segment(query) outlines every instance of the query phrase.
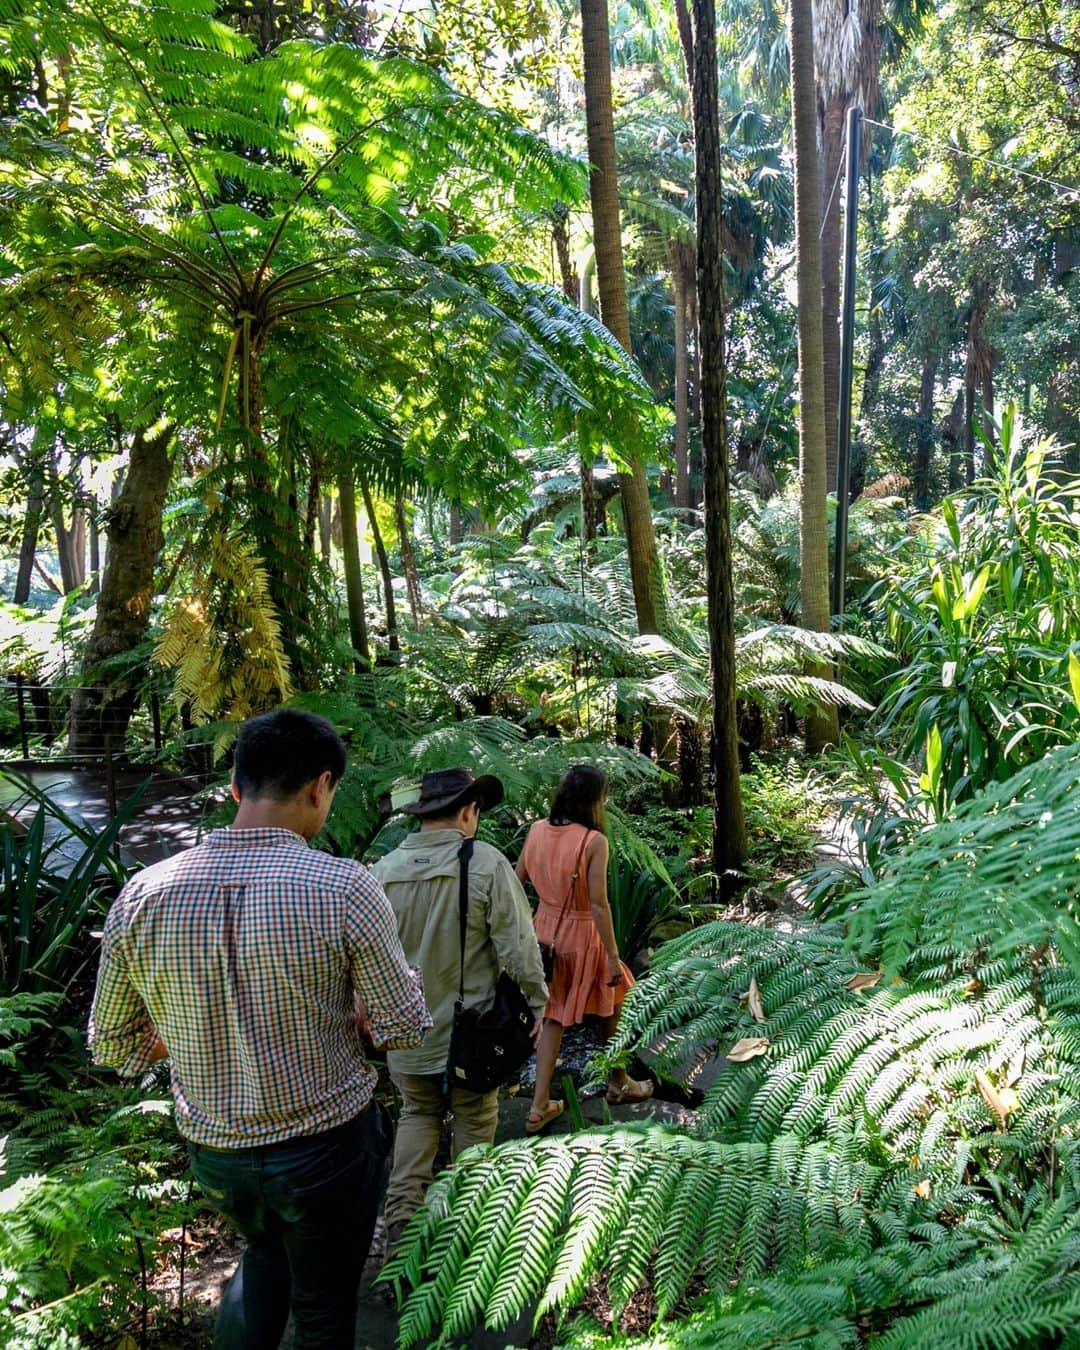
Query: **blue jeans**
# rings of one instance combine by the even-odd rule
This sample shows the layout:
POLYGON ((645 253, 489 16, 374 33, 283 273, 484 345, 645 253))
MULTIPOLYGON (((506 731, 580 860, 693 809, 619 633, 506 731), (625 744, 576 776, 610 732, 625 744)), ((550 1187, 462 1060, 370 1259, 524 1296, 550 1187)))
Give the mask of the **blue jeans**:
POLYGON ((295 1350, 354 1350, 358 1286, 371 1243, 392 1134, 386 1110, 377 1101, 351 1120, 324 1133, 246 1149, 216 1150, 188 1141, 192 1172, 210 1203, 229 1219, 249 1244, 221 1302, 214 1336, 214 1350, 277 1350, 292 1307, 295 1350))

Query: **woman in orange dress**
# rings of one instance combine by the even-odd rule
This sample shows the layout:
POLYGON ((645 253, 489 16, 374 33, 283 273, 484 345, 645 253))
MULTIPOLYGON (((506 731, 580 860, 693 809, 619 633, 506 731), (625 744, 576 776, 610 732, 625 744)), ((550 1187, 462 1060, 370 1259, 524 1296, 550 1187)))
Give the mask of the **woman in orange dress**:
MULTIPOLYGON (((540 899, 534 922, 539 943, 554 946, 555 960, 536 1058, 536 1082, 532 1107, 524 1128, 535 1134, 562 1113, 565 1104, 548 1096, 564 1031, 590 1015, 600 1017, 606 1039, 613 1035, 624 998, 634 981, 618 952, 607 894, 608 841, 605 836, 604 803, 607 791, 607 775, 591 765, 573 766, 558 788, 547 820, 536 821, 529 831, 516 871, 522 883, 530 880, 540 899)), ((652 1095, 652 1083, 634 1080, 620 1068, 610 1078, 606 1098, 611 1104, 643 1100, 652 1095)))

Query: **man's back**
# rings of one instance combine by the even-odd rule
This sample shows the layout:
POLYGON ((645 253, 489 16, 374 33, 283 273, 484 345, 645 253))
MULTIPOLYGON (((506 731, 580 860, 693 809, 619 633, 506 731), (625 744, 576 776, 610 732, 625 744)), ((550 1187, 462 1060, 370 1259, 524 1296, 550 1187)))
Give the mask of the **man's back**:
MULTIPOLYGON (((460 850, 464 837, 458 829, 425 829, 409 836, 400 846, 372 867, 390 899, 406 959, 423 972, 425 995, 435 1024, 421 1048, 391 1052, 389 1059, 393 1071, 411 1074, 440 1074, 445 1068, 455 1001, 458 997, 461 960, 459 917, 460 850)), ((490 1005, 500 970, 506 970, 520 983, 537 1017, 546 1004, 546 989, 527 900, 507 859, 493 846, 477 840, 469 865, 469 899, 465 947, 464 984, 466 1006, 490 1005)))
POLYGON ((198 846, 133 878, 110 913, 103 946, 103 973, 94 1008, 94 1042, 98 1059, 136 1071, 152 1024, 170 1052, 179 1129, 191 1140, 221 1148, 263 1144, 331 1128, 355 1115, 370 1100, 374 1076, 363 1055, 356 1015, 358 996, 369 1012, 374 1037, 419 1044, 426 1020, 422 995, 403 965, 380 957, 396 947, 393 915, 377 884, 360 864, 311 850, 300 836, 285 828, 219 830, 198 846), (132 1005, 130 989, 141 995, 144 1011, 132 1005))

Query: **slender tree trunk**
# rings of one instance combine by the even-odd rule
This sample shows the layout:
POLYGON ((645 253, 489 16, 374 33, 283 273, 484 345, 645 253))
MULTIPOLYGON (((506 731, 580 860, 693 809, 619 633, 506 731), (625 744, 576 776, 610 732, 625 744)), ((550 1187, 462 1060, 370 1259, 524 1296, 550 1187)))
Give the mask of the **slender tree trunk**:
POLYGON ((137 684, 111 676, 105 690, 97 667, 107 659, 136 650, 145 639, 149 626, 157 558, 164 544, 162 514, 173 463, 169 451, 174 428, 167 426, 150 434, 145 429, 135 433, 122 489, 109 514, 107 563, 102 576, 94 626, 82 660, 82 677, 88 687, 77 689, 72 697, 69 746, 76 753, 103 753, 107 736, 119 751, 138 694, 137 684))
MULTIPOLYGON (((590 166, 590 192, 601 319, 628 354, 632 351, 622 252, 612 106, 610 54, 607 0, 580 0, 583 44, 587 137, 590 166)), ((643 460, 626 446, 629 472, 619 475, 629 558, 639 632, 659 632, 662 585, 654 537, 646 471, 643 460)))
POLYGON ((455 503, 449 503, 449 543, 452 548, 458 548, 463 541, 464 533, 461 507, 455 503))
POLYGON ((94 595, 100 591, 101 557, 100 552, 100 540, 98 518, 98 505, 96 501, 90 503, 87 514, 88 520, 89 559, 90 581, 90 590, 94 595))
POLYGON ((964 478, 961 447, 963 439, 963 421, 965 401, 965 393, 963 388, 956 393, 949 413, 942 426, 942 443, 947 455, 948 467, 948 491, 952 493, 958 491, 963 485, 964 478))
POLYGON ((735 698, 735 613, 732 574, 724 335, 723 248, 720 139, 715 0, 693 0, 693 115, 695 142, 695 178, 698 225, 697 282, 702 383, 701 390, 702 436, 705 495, 706 574, 711 665, 713 816, 712 866, 716 878, 730 880, 746 859, 747 843, 741 796, 735 698))
POLYGON ((969 338, 968 352, 965 367, 964 401, 963 476, 964 485, 971 486, 975 479, 975 428, 976 380, 974 350, 969 338))
POLYGON ((87 514, 85 506, 81 501, 73 509, 68 541, 73 588, 77 589, 85 584, 87 576, 86 558, 87 546, 87 514))
POLYGON ((318 519, 318 526, 320 550, 320 555, 324 564, 329 567, 331 560, 331 549, 333 529, 333 503, 329 493, 321 493, 319 502, 318 519))
MULTIPOLYGON (((556 212, 553 223, 553 238, 559 265, 561 282, 564 294, 571 303, 578 304, 582 295, 583 284, 572 263, 569 244, 568 212, 564 209, 556 212)), ((596 537, 595 500, 595 481, 591 465, 582 452, 579 457, 580 495, 582 526, 582 536, 587 545, 592 546, 596 537)))
MULTIPOLYGON (((800 536, 802 625, 809 630, 826 631, 830 628, 826 492, 826 461, 822 319, 821 253, 819 235, 819 178, 817 160, 817 126, 814 79, 813 0, 791 0, 789 12, 789 39, 794 150, 796 250, 798 273, 798 339, 801 511, 800 536)), ((806 737, 808 751, 816 752, 839 739, 837 710, 829 707, 807 716, 806 737)), ((818 666, 812 673, 827 674, 829 669, 818 666)))
POLYGON ((421 586, 406 515, 404 498, 399 493, 395 498, 394 506, 400 554, 405 575, 408 600, 414 623, 418 630, 422 627, 423 615, 421 586))
MULTIPOLYGON (((688 334, 692 336, 694 345, 690 364, 691 386, 689 405, 691 433, 696 429, 698 433, 697 439, 691 434, 689 460, 689 472, 691 483, 696 476, 700 481, 703 467, 700 443, 701 413, 701 392, 702 370, 699 334, 699 311, 696 285, 688 287, 687 293, 688 305, 688 334)), ((695 505, 694 495, 691 489, 690 500, 691 508, 695 505)))
POLYGON ((361 476, 360 485, 366 514, 371 528, 375 551, 382 580, 386 618, 388 648, 396 665, 400 657, 400 647, 392 576, 387 552, 377 517, 372 497, 366 479, 361 476))
POLYGON ((321 495, 321 478, 320 467, 316 453, 312 451, 310 455, 307 497, 304 518, 303 552, 308 559, 314 557, 316 533, 318 526, 321 495))
POLYGON ((355 672, 360 675, 371 670, 371 663, 363 588, 362 567, 360 555, 354 484, 351 471, 341 472, 338 478, 338 492, 341 510, 342 548, 350 637, 355 656, 355 672))
MULTIPOLYGON (((982 404, 984 433, 988 442, 992 445, 996 444, 994 420, 995 410, 995 399, 993 369, 994 357, 992 352, 986 351, 985 355, 986 361, 983 372, 982 385, 982 404)), ((986 471, 991 473, 992 469, 990 462, 991 452, 986 449, 986 471)))
POLYGON ((674 455, 675 464, 674 499, 676 507, 687 509, 690 505, 689 446, 689 359, 687 321, 687 280, 683 267, 681 244, 672 243, 669 252, 674 304, 675 410, 674 455))
POLYGON ((28 486, 28 493, 20 543, 18 567, 13 598, 15 605, 27 605, 29 598, 39 531, 44 515, 44 479, 40 458, 32 450, 24 465, 28 486))
POLYGON ((842 95, 831 100, 824 111, 822 131, 821 203, 823 227, 821 231, 822 278, 822 324, 826 466, 826 490, 837 490, 837 434, 839 398, 841 258, 842 246, 841 211, 842 186, 838 178, 843 162, 846 109, 847 99, 842 95))
POLYGON ((916 422, 916 441, 912 480, 914 506, 917 511, 927 511, 930 505, 930 480, 934 433, 934 397, 938 360, 937 356, 927 355, 923 359, 921 375, 919 403, 916 422))

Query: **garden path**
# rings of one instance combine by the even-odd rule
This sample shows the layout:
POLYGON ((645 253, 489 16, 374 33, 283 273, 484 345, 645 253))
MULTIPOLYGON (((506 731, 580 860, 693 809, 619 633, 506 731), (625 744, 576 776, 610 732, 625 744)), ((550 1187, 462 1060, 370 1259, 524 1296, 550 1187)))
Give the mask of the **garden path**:
MULTIPOLYGON (((205 819, 217 804, 204 796, 204 783, 195 778, 152 772, 136 767, 115 770, 115 797, 120 804, 145 783, 144 793, 130 821, 121 830, 121 858, 127 863, 151 864, 196 842, 205 819)), ((110 818, 109 794, 103 772, 60 766, 29 766, 21 764, 12 767, 70 816, 93 830, 100 830, 110 818)), ((25 820, 35 811, 35 805, 13 780, 0 776, 0 812, 25 820)), ((58 844, 58 853, 74 861, 84 850, 78 839, 58 844)), ((46 823, 47 836, 59 839, 65 832, 62 825, 50 817, 46 823)))

